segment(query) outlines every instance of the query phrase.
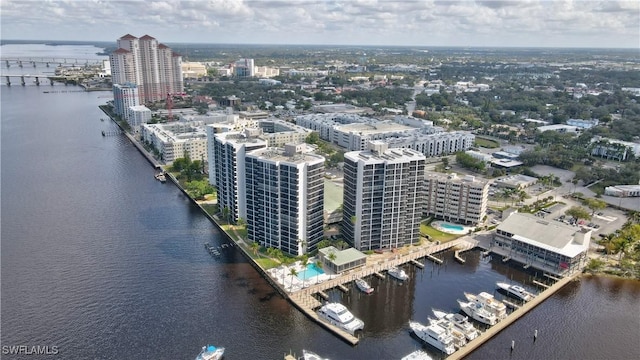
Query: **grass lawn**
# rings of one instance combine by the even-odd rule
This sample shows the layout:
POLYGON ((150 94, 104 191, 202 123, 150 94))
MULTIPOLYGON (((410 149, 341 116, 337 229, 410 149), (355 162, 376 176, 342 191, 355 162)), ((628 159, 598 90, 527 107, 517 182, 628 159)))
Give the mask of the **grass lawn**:
POLYGON ((501 145, 498 142, 491 140, 483 138, 476 137, 475 142, 476 145, 480 147, 489 148, 497 148, 501 145))
POLYGON ((254 258, 255 261, 264 269, 268 269, 276 267, 280 265, 279 263, 274 260, 270 258, 267 258, 261 257, 259 258, 254 258))
POLYGON ((429 236, 431 241, 434 241, 447 242, 455 239, 463 235, 458 235, 445 233, 438 230, 425 223, 421 223, 420 230, 421 234, 425 234, 429 236))
POLYGON ((216 204, 201 204, 201 205, 205 210, 208 214, 212 216, 218 213, 218 205, 216 204))

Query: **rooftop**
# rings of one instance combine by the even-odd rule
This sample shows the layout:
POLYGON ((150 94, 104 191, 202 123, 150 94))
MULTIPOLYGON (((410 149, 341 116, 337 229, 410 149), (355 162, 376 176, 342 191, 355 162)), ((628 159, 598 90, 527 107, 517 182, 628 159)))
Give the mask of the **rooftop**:
POLYGON ((570 257, 573 257, 585 250, 585 246, 574 241, 574 237, 581 229, 556 221, 548 221, 538 218, 531 214, 513 213, 498 226, 496 230, 500 230, 512 234, 514 239, 557 253, 570 257))
POLYGON ((332 262, 338 267, 367 257, 365 254, 359 251, 354 248, 350 248, 343 250, 339 250, 333 246, 329 246, 318 250, 320 252, 326 257, 331 253, 335 253, 336 257, 332 262))

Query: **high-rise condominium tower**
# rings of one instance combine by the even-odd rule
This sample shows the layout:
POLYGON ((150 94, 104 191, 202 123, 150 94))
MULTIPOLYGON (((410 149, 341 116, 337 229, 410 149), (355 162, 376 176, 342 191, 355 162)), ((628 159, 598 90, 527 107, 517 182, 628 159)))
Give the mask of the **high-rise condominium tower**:
POLYGON ((424 204, 424 181, 425 155, 414 150, 397 148, 389 149, 387 144, 380 141, 373 141, 369 143, 369 150, 349 152, 345 154, 344 176, 344 195, 342 233, 346 241, 361 251, 380 249, 392 249, 419 242, 419 227, 424 204))
POLYGON ((165 45, 160 43, 153 37, 146 35, 140 38, 127 34, 117 40, 118 49, 110 55, 110 61, 113 84, 121 84, 130 83, 137 84, 140 103, 147 103, 165 99, 168 94, 182 93, 184 89, 181 66, 181 56, 165 45))

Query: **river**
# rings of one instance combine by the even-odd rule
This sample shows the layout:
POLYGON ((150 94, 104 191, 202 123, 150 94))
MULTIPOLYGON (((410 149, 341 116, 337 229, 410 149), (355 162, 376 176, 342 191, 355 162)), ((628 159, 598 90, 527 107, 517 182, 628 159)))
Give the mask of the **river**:
MULTIPOLYGON (((49 359, 193 359, 203 344, 212 343, 226 347, 225 359, 281 359, 285 353, 311 350, 331 359, 398 359, 422 345, 408 333, 408 320, 426 321, 433 308, 457 312, 457 301, 465 292, 493 291, 496 280, 520 282, 532 290, 531 275, 471 251, 464 266, 455 262, 450 253, 442 254, 446 265, 438 266, 428 262, 424 270, 406 265, 411 278, 405 285, 389 279, 369 279, 376 290, 372 296, 363 296, 352 287, 349 293, 330 291, 329 296, 344 303, 366 323, 361 342, 354 348, 321 328, 281 298, 234 247, 226 247, 219 258, 211 258, 202 245, 208 241, 218 245, 227 241, 173 184, 156 182, 153 169, 124 136, 101 136, 102 131, 116 128, 98 108, 107 93, 79 91, 79 87, 59 85, 1 85, 1 325, 2 359, 22 359, 5 353, 5 346, 47 346, 56 350, 56 354, 26 357, 49 359)), ((468 359, 640 359, 640 282, 589 276, 567 286, 470 355, 468 359), (533 343, 533 330, 538 329, 538 340, 533 343), (517 342, 513 353, 509 350, 512 339, 517 342)), ((56 46, 55 52, 71 58, 79 50, 75 47, 56 46)), ((44 45, 21 46, 25 54, 44 45)), ((435 359, 442 356, 425 346, 435 359)), ((4 46, 3 56, 12 51, 4 46)))

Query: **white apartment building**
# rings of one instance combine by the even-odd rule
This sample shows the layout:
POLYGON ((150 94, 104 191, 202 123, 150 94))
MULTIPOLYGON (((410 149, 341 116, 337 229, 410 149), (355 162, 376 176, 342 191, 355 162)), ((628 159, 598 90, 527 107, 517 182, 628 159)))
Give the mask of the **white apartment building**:
POLYGON ((468 224, 478 224, 482 222, 486 214, 489 188, 489 182, 476 180, 473 176, 468 175, 461 178, 454 174, 445 175, 434 173, 427 173, 425 177, 425 191, 426 201, 424 211, 425 215, 457 223, 468 224))
POLYGON ((344 171, 344 193, 342 234, 346 241, 358 250, 363 251, 379 249, 392 249, 419 242, 419 228, 424 206, 424 174, 426 157, 421 153, 408 149, 389 149, 386 143, 379 141, 369 143, 369 150, 349 152, 345 154, 344 171))
POLYGON ((139 105, 137 106, 130 106, 128 110, 129 114, 128 115, 127 121, 129 125, 136 133, 140 131, 140 126, 147 123, 151 120, 152 116, 150 109, 143 105, 139 105))
POLYGON ((128 121, 129 113, 128 109, 131 107, 139 106, 139 94, 138 89, 136 85, 132 83, 127 83, 119 84, 113 83, 112 90, 114 99, 113 101, 115 114, 119 116, 124 120, 128 121))
POLYGON ((259 138, 259 130, 255 129, 246 129, 242 132, 238 132, 215 134, 213 138, 212 150, 213 154, 213 159, 209 159, 209 171, 214 173, 215 179, 214 184, 217 189, 217 194, 218 204, 224 216, 230 221, 235 222, 240 218, 247 219, 246 206, 246 186, 244 186, 246 177, 245 169, 245 153, 262 148, 267 147, 267 142, 259 138))
POLYGON ((459 131, 453 132, 438 132, 429 134, 425 133, 413 133, 408 136, 400 137, 386 138, 385 141, 389 143, 389 147, 394 148, 408 148, 422 153, 427 157, 432 157, 449 154, 470 149, 473 145, 476 136, 469 132, 459 131))
POLYGON ((430 157, 438 156, 467 150, 473 146, 475 135, 468 132, 459 131, 453 132, 444 132, 444 128, 433 126, 432 122, 397 115, 393 121, 382 121, 353 114, 330 113, 328 114, 318 114, 304 115, 296 117, 296 124, 318 132, 320 138, 338 145, 352 151, 365 150, 369 141, 382 140, 388 143, 390 148, 404 148, 416 150, 430 157))
POLYGON ((258 126, 262 131, 261 138, 267 141, 269 147, 282 147, 286 144, 295 144, 304 143, 308 135, 312 133, 312 131, 300 126, 275 118, 270 118, 270 119, 258 121, 258 126))
POLYGON ((148 35, 138 38, 132 35, 128 34, 117 40, 118 49, 110 55, 110 64, 112 76, 112 83, 117 84, 132 83, 137 85, 139 89, 139 103, 153 102, 166 99, 167 94, 175 94, 184 92, 181 65, 181 56, 175 53, 167 46, 159 43, 156 39, 148 35))
POLYGON ((246 183, 246 216, 249 242, 258 242, 262 246, 276 248, 290 255, 299 256, 315 250, 318 242, 323 239, 324 157, 306 152, 305 144, 288 144, 281 148, 264 148, 248 152, 245 161, 245 178, 242 183, 246 183))
POLYGON ((169 164, 178 158, 183 158, 186 154, 193 160, 207 161, 207 135, 201 123, 172 122, 163 124, 141 124, 142 139, 154 147, 160 153, 162 160, 169 164))

